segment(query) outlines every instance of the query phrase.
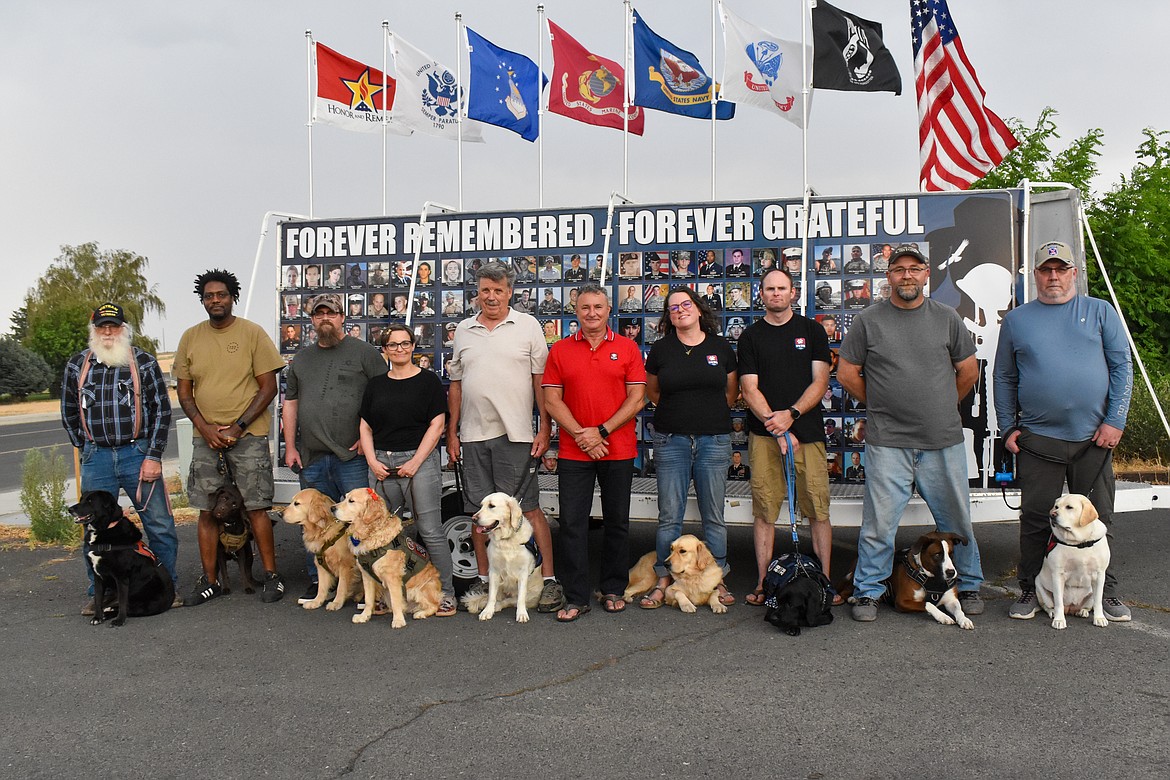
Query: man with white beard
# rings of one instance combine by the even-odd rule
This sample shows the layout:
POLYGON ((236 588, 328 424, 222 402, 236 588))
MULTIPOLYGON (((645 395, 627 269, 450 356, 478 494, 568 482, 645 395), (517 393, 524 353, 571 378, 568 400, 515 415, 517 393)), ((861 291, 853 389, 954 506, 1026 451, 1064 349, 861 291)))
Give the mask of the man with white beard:
MULTIPOLYGON (((61 401, 62 421, 73 445, 81 451, 81 491, 103 490, 117 496, 120 489, 131 499, 142 521, 150 547, 176 583, 177 538, 174 521, 162 475, 161 459, 167 446, 171 407, 160 367, 153 356, 131 345, 131 329, 119 304, 106 303, 94 310, 89 327, 89 347, 68 360, 64 372, 61 401)), ((82 608, 82 615, 93 616, 97 607, 93 600, 93 568, 84 545, 82 556, 90 582, 88 603, 82 608)), ((182 599, 176 594, 174 606, 182 606, 182 599)))

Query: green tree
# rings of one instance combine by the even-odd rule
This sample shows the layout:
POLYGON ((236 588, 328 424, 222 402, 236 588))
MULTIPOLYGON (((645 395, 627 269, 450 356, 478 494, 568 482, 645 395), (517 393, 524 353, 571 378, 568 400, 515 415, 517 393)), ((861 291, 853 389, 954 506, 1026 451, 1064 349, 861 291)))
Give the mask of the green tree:
POLYGON ((1082 136, 1075 139, 1063 150, 1054 153, 1051 147, 1053 142, 1060 138, 1055 121, 1058 112, 1049 106, 1041 111, 1034 127, 1028 127, 1015 117, 1004 120, 1020 143, 1002 162, 986 176, 972 185, 971 189, 1003 189, 1017 187, 1025 180, 1034 181, 1065 182, 1078 189, 1086 198, 1091 197, 1092 180, 1098 173, 1097 158, 1103 143, 1103 132, 1098 128, 1091 129, 1082 136))
POLYGON ((52 316, 46 316, 31 327, 25 341, 25 346, 42 358, 50 370, 52 377, 48 386, 52 397, 59 397, 65 364, 70 357, 86 347, 88 340, 88 323, 94 308, 74 303, 68 303, 52 308, 52 316))
POLYGON ((30 394, 44 391, 49 387, 53 379, 50 368, 39 355, 23 346, 13 338, 3 337, 0 341, 0 395, 7 394, 18 400, 22 400, 30 394))

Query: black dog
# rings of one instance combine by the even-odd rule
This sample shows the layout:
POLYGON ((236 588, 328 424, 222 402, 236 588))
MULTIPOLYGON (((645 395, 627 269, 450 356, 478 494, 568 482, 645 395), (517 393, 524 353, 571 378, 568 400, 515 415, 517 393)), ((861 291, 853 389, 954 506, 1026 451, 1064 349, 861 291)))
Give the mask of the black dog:
POLYGON ((217 547, 217 578, 224 594, 230 593, 227 571, 227 560, 236 560, 245 584, 245 592, 251 594, 255 592, 256 582, 252 577, 252 566, 254 559, 251 528, 242 494, 235 485, 229 484, 219 488, 209 495, 212 517, 219 526, 219 537, 217 547))
POLYGON ((765 577, 764 587, 766 612, 765 620, 792 637, 800 635, 802 626, 811 628, 830 624, 833 619, 831 608, 833 593, 832 586, 823 573, 819 560, 815 556, 785 553, 772 561, 765 577))
POLYGON ((174 588, 171 576, 144 543, 142 533, 123 513, 115 497, 107 491, 90 491, 83 495, 80 502, 68 508, 76 523, 84 525, 89 558, 95 572, 94 591, 96 610, 91 622, 95 626, 105 621, 105 612, 115 608, 106 606, 106 588, 116 589, 116 613, 112 621, 112 626, 122 626, 128 616, 136 617, 160 614, 170 608, 174 599, 174 588))

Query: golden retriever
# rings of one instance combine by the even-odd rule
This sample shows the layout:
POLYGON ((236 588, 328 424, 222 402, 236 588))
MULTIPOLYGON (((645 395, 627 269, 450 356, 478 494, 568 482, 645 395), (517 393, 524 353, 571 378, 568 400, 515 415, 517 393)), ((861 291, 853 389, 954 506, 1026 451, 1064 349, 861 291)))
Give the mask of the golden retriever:
POLYGON ((529 622, 528 608, 535 608, 539 600, 542 583, 542 578, 532 543, 533 530, 529 522, 524 516, 517 500, 506 494, 497 492, 488 495, 481 502, 480 510, 474 516, 476 533, 488 534, 490 538, 487 550, 489 569, 487 594, 465 594, 462 600, 469 613, 479 613, 479 620, 490 620, 496 612, 516 604, 516 621, 520 623, 529 622))
MULTIPOLYGON (((723 581, 723 574, 704 542, 689 533, 677 538, 671 545, 671 552, 666 561, 670 569, 673 581, 665 590, 665 603, 679 608, 682 612, 693 613, 697 611, 697 604, 707 604, 714 613, 727 613, 727 607, 719 602, 719 587, 723 581)), ((652 551, 642 557, 630 571, 629 584, 622 598, 628 602, 638 595, 648 592, 654 588, 658 578, 654 571, 656 553, 652 551)))
POLYGON ((318 574, 318 590, 315 598, 301 606, 307 610, 315 610, 324 605, 329 612, 341 609, 347 599, 356 599, 360 591, 361 579, 346 525, 332 515, 332 499, 312 488, 299 491, 284 509, 278 511, 285 522, 301 526, 304 546, 309 553, 315 555, 318 574), (336 586, 335 598, 326 605, 329 592, 336 586))
POLYGON ((1111 557, 1106 526, 1100 519, 1095 508, 1086 496, 1078 494, 1066 494, 1057 499, 1050 513, 1050 522, 1054 542, 1035 581, 1036 599, 1049 615, 1052 628, 1059 630, 1067 628, 1066 613, 1073 613, 1080 617, 1092 617, 1093 626, 1104 627, 1109 624, 1103 608, 1103 591, 1106 571, 1111 557))
POLYGON ((424 619, 436 614, 441 600, 441 587, 439 572, 414 542, 403 535, 402 519, 388 510, 382 498, 370 488, 360 488, 351 491, 332 507, 333 515, 348 527, 353 540, 352 550, 361 571, 364 589, 364 609, 352 618, 354 623, 367 623, 372 615, 376 601, 383 592, 388 596, 393 617, 392 628, 401 628, 406 625, 405 612, 409 604, 414 619, 424 619))

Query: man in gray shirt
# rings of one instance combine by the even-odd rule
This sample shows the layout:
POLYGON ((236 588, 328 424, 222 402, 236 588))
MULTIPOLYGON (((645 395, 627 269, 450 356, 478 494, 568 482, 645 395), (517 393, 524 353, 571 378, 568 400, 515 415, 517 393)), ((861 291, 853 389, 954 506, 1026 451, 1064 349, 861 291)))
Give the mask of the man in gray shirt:
POLYGON ((914 485, 926 503, 940 531, 958 533, 970 542, 954 549, 960 603, 965 614, 978 615, 984 610, 979 590, 983 580, 979 554, 970 519, 966 455, 958 403, 972 388, 979 373, 973 341, 956 311, 925 297, 923 290, 929 274, 929 261, 916 249, 906 244, 895 249, 886 275, 895 292, 891 299, 867 308, 855 317, 840 350, 838 380, 850 395, 867 403, 869 424, 866 443, 867 477, 854 583, 856 600, 851 612, 855 621, 870 622, 877 618, 876 600, 886 591, 883 582, 892 574, 895 534, 914 485))

